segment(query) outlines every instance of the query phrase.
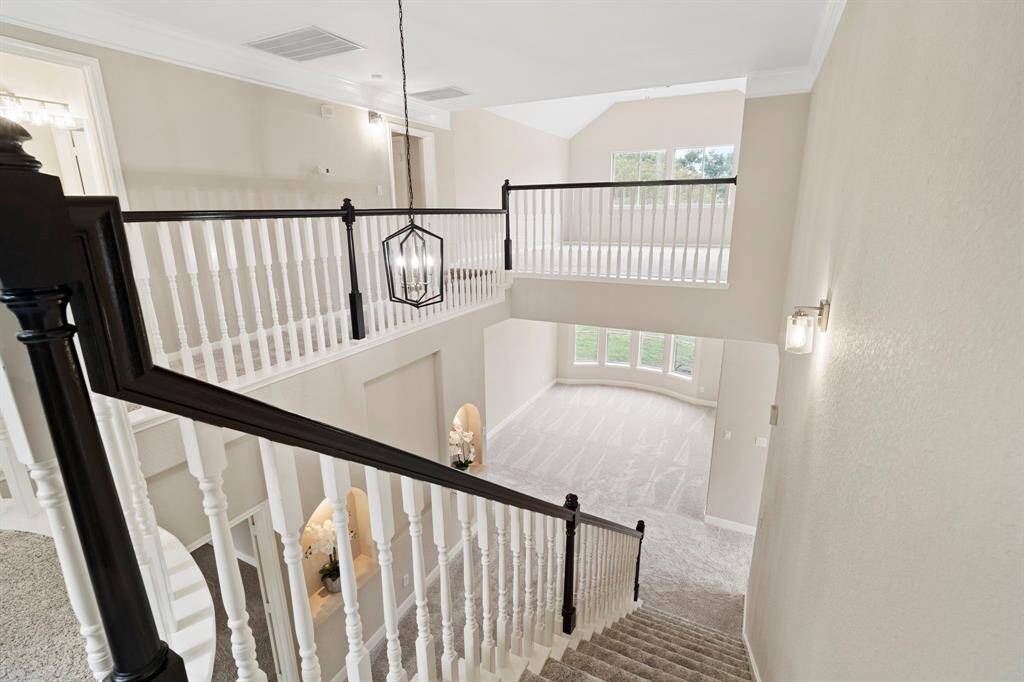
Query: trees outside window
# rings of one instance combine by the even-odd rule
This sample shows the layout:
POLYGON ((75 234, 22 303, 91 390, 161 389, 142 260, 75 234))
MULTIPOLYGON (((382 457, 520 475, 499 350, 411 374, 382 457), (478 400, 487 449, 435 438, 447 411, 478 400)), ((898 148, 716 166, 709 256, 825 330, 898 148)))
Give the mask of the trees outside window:
POLYGON ((599 329, 594 326, 575 325, 574 340, 575 347, 574 356, 574 362, 578 364, 596 364, 598 361, 598 341, 599 329))
POLYGON ((606 331, 606 364, 613 365, 628 366, 630 363, 631 341, 632 334, 629 330, 610 329, 606 331))
POLYGON ((640 336, 640 343, 639 366, 646 369, 662 370, 664 365, 665 342, 665 338, 663 334, 659 334, 646 332, 642 332, 640 336))

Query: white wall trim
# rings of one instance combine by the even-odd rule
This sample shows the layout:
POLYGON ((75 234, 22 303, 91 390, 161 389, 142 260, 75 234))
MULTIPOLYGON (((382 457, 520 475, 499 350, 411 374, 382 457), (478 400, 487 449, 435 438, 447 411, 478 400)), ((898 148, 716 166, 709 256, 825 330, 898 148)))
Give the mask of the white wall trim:
POLYGON ((748 638, 746 620, 746 610, 747 600, 744 601, 742 632, 742 639, 747 655, 752 675, 753 682, 762 682, 762 678, 748 638))
POLYGON ((847 0, 827 0, 825 10, 818 28, 816 36, 812 45, 809 62, 809 67, 812 74, 812 86, 817 77, 824 62, 845 8, 847 0))
POLYGON ((550 381, 524 402, 510 414, 493 427, 485 427, 485 442, 489 443, 490 439, 494 437, 506 426, 537 400, 549 389, 559 381, 556 377, 550 381))
MULTIPOLYGON (((229 518, 229 526, 233 527, 249 517, 259 513, 261 509, 267 505, 267 501, 263 500, 247 510, 229 518)), ((188 553, 191 553, 200 547, 212 541, 212 537, 211 533, 206 533, 185 546, 188 553)), ((245 558, 248 563, 254 564, 255 560, 249 562, 248 558, 239 556, 245 558)), ((236 547, 236 554, 239 552, 236 547)))
POLYGON ((704 514, 704 521, 709 524, 727 529, 744 533, 750 535, 754 535, 756 531, 756 527, 750 526, 726 519, 704 514))
POLYGON ((658 393, 696 405, 717 408, 717 402, 693 397, 661 387, 631 381, 604 379, 583 379, 559 377, 557 383, 569 385, 600 385, 631 388, 658 393))
MULTIPOLYGON (((418 137, 421 141, 421 157, 425 197, 420 197, 418 204, 425 207, 437 207, 437 183, 436 150, 434 134, 426 130, 410 127, 409 132, 410 137, 418 137)), ((393 136, 396 132, 403 135, 405 131, 404 125, 390 119, 385 120, 387 154, 388 158, 391 199, 392 206, 398 208, 396 198, 396 186, 394 162, 393 136)))
MULTIPOLYGON (((150 23, 98 3, 85 0, 69 3, 46 3, 33 0, 4 0, 4 22, 136 55, 331 102, 383 112, 396 116, 402 116, 402 102, 400 94, 368 87, 239 45, 226 45, 186 32, 150 23)), ((446 110, 416 101, 409 101, 409 117, 426 125, 450 129, 450 114, 446 110)))

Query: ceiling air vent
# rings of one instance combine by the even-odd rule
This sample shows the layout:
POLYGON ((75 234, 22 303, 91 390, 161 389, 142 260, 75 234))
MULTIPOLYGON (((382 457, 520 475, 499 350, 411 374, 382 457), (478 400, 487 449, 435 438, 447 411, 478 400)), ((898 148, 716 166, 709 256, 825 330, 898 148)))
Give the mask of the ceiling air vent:
POLYGON ((461 97, 470 94, 454 86, 449 86, 410 94, 411 97, 425 101, 436 101, 440 100, 461 97))
POLYGON ((307 61, 331 55, 365 49, 363 46, 314 26, 304 28, 250 42, 248 46, 282 57, 297 61, 307 61))

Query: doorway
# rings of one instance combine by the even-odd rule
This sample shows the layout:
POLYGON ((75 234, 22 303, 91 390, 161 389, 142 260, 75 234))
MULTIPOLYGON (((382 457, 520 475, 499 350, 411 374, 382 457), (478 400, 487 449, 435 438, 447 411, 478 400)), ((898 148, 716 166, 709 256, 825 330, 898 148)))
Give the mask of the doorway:
POLYGON ((6 116, 21 124, 32 137, 23 147, 42 163, 42 172, 58 176, 67 195, 117 195, 125 209, 126 196, 98 61, 94 58, 6 37, 0 55, 0 104, 6 116))
POLYGON ((416 207, 436 207, 436 175, 433 133, 425 130, 409 128, 409 160, 407 164, 404 126, 388 123, 388 130, 390 174, 392 189, 392 206, 397 208, 408 206, 408 178, 407 167, 411 169, 412 185, 416 207))

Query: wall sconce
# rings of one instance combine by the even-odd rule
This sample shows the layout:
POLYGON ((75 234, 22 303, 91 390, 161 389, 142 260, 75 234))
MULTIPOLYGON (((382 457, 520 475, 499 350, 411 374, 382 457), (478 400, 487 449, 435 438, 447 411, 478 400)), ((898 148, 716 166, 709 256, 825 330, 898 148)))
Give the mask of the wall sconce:
POLYGON ((785 344, 785 350, 795 354, 806 354, 811 352, 813 348, 815 321, 818 329, 823 332, 827 330, 830 307, 830 302, 826 299, 821 299, 819 306, 797 306, 793 314, 787 317, 785 344))
POLYGON ((378 112, 370 110, 372 111, 368 111, 368 121, 371 127, 375 129, 380 128, 383 124, 383 117, 378 112))

